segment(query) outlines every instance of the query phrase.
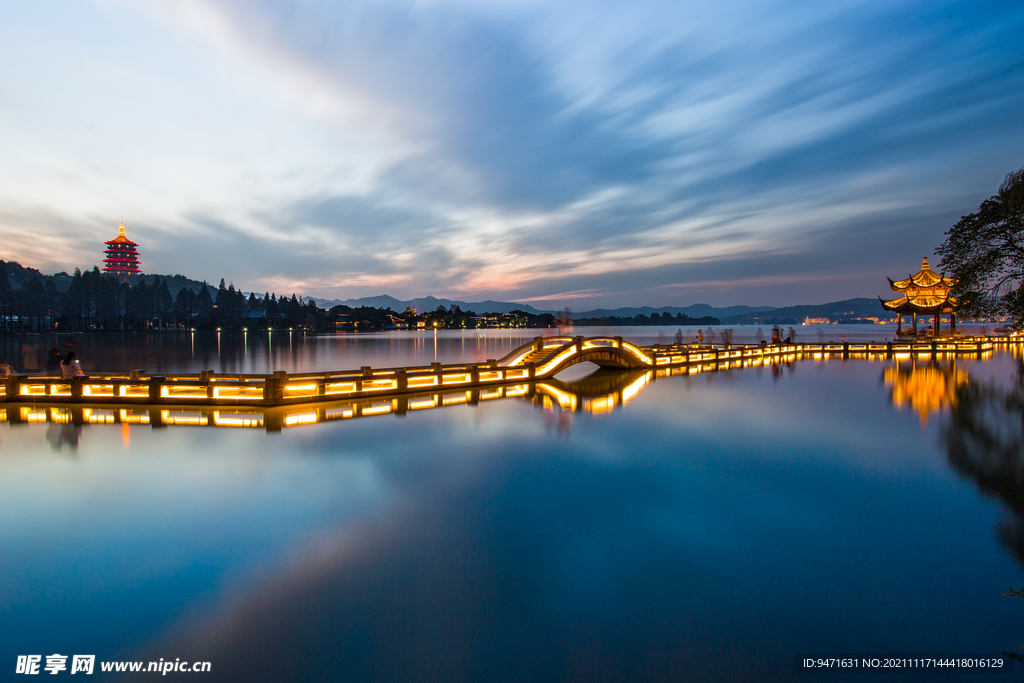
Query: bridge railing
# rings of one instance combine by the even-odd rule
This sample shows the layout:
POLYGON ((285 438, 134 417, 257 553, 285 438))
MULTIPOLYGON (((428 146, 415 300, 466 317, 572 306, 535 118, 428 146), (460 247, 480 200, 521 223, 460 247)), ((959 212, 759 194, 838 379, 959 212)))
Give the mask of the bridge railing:
POLYGON ((508 365, 492 359, 482 363, 443 364, 381 369, 366 367, 355 370, 309 373, 238 374, 203 371, 197 374, 148 374, 138 370, 125 373, 94 373, 69 380, 58 376, 33 373, 5 377, 0 380, 0 402, 51 400, 76 402, 97 401, 136 403, 257 403, 272 405, 334 399, 352 396, 362 397, 466 386, 483 386, 535 379, 555 373, 560 364, 587 350, 614 348, 634 356, 644 367, 703 366, 710 363, 732 363, 782 357, 885 357, 898 359, 928 355, 990 352, 998 344, 1024 342, 1024 335, 1002 337, 975 337, 952 340, 877 342, 834 342, 779 344, 677 344, 640 347, 617 337, 564 337, 539 338, 506 356, 504 360, 537 351, 550 351, 539 363, 508 365))

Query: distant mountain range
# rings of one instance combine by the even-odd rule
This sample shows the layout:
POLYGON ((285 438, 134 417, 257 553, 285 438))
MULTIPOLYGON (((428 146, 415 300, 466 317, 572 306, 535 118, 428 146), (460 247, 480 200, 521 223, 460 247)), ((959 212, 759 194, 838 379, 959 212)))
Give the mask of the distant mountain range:
MULTIPOLYGON (((801 322, 806 318, 827 318, 831 320, 879 317, 886 313, 876 298, 855 298, 825 304, 805 305, 782 307, 760 306, 741 306, 715 307, 705 304, 698 304, 682 307, 671 306, 661 307, 625 307, 613 309, 596 309, 584 311, 571 311, 572 317, 585 318, 619 317, 626 318, 642 314, 649 317, 653 313, 674 315, 681 313, 685 316, 700 318, 707 316, 718 318, 724 324, 788 322, 801 322)), ((331 300, 308 297, 322 307, 328 309, 336 305, 346 305, 351 307, 370 306, 377 308, 389 308, 400 313, 408 307, 415 307, 419 313, 431 311, 442 305, 448 308, 454 305, 465 311, 474 311, 478 313, 507 313, 518 309, 532 314, 557 313, 561 310, 539 309, 524 303, 491 301, 473 302, 435 298, 431 296, 402 301, 387 295, 378 296, 344 300, 331 300)))
MULTIPOLYGON (((399 313, 412 306, 420 313, 431 311, 442 305, 449 309, 453 304, 465 311, 474 311, 478 313, 508 313, 514 310, 521 310, 532 314, 557 313, 561 310, 539 309, 524 303, 491 301, 471 302, 436 298, 431 296, 403 301, 387 295, 345 300, 331 300, 312 297, 306 299, 316 301, 318 306, 328 309, 337 305, 344 305, 355 308, 362 306, 369 306, 377 308, 389 308, 399 313)), ((773 307, 763 306, 759 307, 735 306, 718 308, 705 304, 696 304, 684 307, 669 306, 665 307, 626 307, 614 309, 597 309, 585 311, 571 311, 572 316, 580 318, 619 317, 632 317, 639 314, 649 316, 654 313, 675 315, 681 313, 686 316, 697 318, 709 316, 721 319, 729 317, 755 314, 775 310, 773 307)))
MULTIPOLYGON (((610 317, 629 318, 640 314, 650 317, 652 313, 675 315, 681 313, 692 318, 715 317, 723 324, 790 324, 802 321, 806 318, 827 318, 832 321, 892 316, 885 312, 876 298, 856 298, 824 304, 789 306, 790 307, 750 306, 715 307, 705 304, 698 304, 682 307, 628 307, 570 312, 573 318, 605 318, 610 317)), ((399 313, 412 306, 420 313, 436 310, 438 306, 450 307, 456 304, 461 310, 479 313, 508 313, 514 310, 521 310, 531 314, 551 313, 558 314, 560 310, 538 309, 526 303, 492 301, 468 302, 458 300, 440 299, 430 296, 403 301, 387 295, 345 300, 332 300, 314 297, 303 297, 307 301, 315 301, 320 307, 328 309, 336 305, 345 305, 355 308, 366 306, 377 308, 390 308, 399 313)), ((52 278, 59 291, 65 292, 73 279, 64 272, 50 276, 12 261, 6 263, 12 286, 21 288, 31 277, 52 278)), ((177 274, 158 276, 166 282, 173 297, 185 286, 197 292, 203 283, 177 274)), ((148 274, 127 278, 134 284, 144 281, 151 285, 156 276, 148 274)), ((217 295, 217 284, 206 283, 212 297, 217 295)))
POLYGON ((721 319, 723 323, 779 323, 791 324, 801 322, 807 318, 826 318, 832 321, 864 319, 874 317, 892 317, 891 313, 885 311, 877 298, 856 298, 825 304, 792 306, 772 309, 765 311, 754 311, 721 319))

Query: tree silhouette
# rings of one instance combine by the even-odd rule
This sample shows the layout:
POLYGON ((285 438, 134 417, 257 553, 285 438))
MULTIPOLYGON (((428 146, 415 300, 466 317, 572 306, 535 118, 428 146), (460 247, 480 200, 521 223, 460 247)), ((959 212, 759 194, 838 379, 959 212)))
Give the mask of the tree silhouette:
POLYGON ((1011 315, 1018 324, 1024 322, 1024 203, 1024 167, 1007 175, 997 194, 982 202, 977 212, 964 216, 946 233, 946 239, 935 253, 941 256, 940 267, 951 277, 958 281, 953 293, 960 298, 959 313, 967 317, 987 317, 995 315, 1011 315))

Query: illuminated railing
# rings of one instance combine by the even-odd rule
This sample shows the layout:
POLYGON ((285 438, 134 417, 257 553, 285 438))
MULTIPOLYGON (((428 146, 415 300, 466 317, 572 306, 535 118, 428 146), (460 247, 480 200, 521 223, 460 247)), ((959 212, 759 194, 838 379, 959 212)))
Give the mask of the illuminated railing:
MULTIPOLYGON (((831 342, 775 344, 676 344, 641 347, 617 337, 538 337, 500 359, 479 363, 376 369, 365 367, 358 370, 322 373, 276 373, 269 375, 250 375, 203 372, 198 374, 162 375, 99 373, 69 380, 52 376, 31 374, 4 377, 0 384, 0 404, 45 402, 225 406, 241 404, 264 407, 333 401, 344 398, 388 397, 453 387, 468 389, 551 379, 569 365, 585 361, 620 369, 653 370, 674 369, 690 374, 805 358, 820 362, 831 358, 881 360, 954 357, 960 353, 984 357, 1002 344, 1016 347, 1024 342, 1024 335, 1014 334, 1008 336, 885 342, 831 342)), ((384 410, 385 402, 370 410, 384 410)))

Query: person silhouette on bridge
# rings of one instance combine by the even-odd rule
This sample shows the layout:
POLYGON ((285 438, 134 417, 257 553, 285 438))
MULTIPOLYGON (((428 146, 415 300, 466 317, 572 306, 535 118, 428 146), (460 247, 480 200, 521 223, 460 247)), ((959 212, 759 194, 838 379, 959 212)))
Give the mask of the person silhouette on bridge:
POLYGON ((83 376, 84 374, 80 367, 79 362, 76 358, 76 354, 72 351, 69 351, 65 358, 61 361, 60 366, 62 373, 64 379, 70 379, 83 376))

